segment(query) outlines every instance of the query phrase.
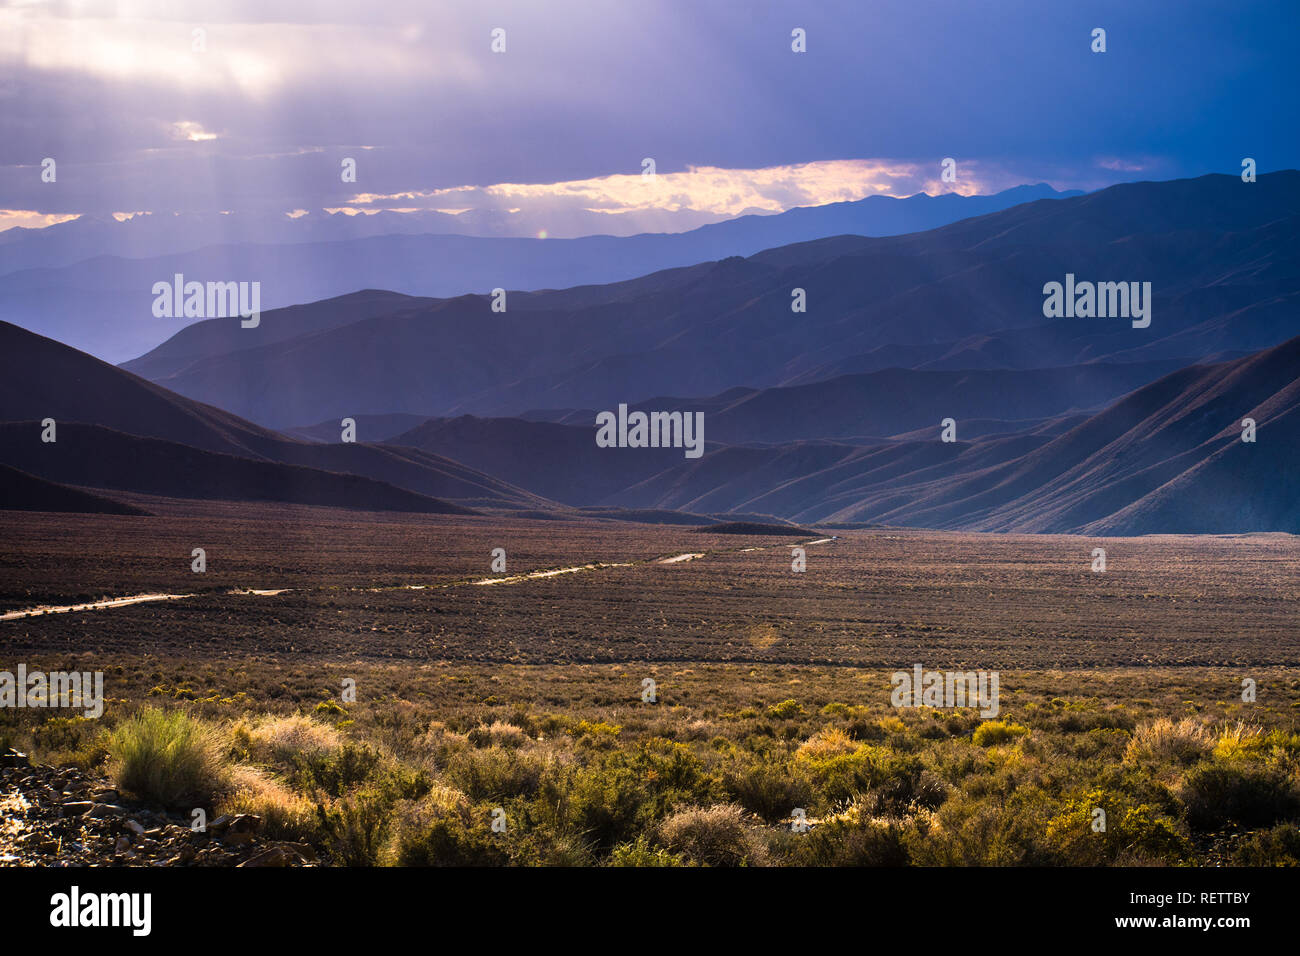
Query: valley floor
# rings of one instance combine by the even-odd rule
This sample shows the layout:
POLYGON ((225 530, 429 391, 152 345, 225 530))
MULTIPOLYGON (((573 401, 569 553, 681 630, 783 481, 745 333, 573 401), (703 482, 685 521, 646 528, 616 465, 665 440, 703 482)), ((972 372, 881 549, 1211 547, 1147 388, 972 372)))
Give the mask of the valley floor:
MULTIPOLYGON (((77 605, 150 593, 187 597, 0 620, 0 669, 104 671, 104 718, 37 709, 0 709, 0 745, 27 750, 34 761, 73 766, 145 810, 149 795, 131 794, 123 747, 145 714, 178 711, 211 744, 203 776, 171 812, 257 816, 260 839, 313 848, 326 863, 635 864, 1287 863, 1300 861, 1300 631, 1295 626, 1300 539, 1284 535, 1087 538, 832 530, 788 538, 700 533, 681 526, 359 514, 317 509, 149 501, 154 517, 0 514, 0 613, 77 605), (1000 712, 988 720, 971 708, 893 707, 891 673, 923 669, 1000 672, 1000 712), (207 572, 190 571, 192 549, 205 549, 207 572), (806 549, 806 571, 792 571, 792 547, 806 549), (506 550, 506 572, 491 571, 493 548, 506 550), (1094 548, 1106 549, 1106 572, 1093 572, 1094 548)), ((103 862, 126 864, 150 854, 128 847, 103 862)))

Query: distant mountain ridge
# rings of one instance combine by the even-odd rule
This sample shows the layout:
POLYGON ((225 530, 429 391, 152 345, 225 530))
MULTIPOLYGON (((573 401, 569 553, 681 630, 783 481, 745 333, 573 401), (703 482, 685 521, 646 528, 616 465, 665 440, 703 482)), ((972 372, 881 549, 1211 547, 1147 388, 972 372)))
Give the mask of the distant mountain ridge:
MULTIPOLYGON (((210 214, 140 215, 121 221, 108 217, 85 216, 43 228, 18 227, 0 231, 0 275, 25 269, 58 268, 100 256, 144 259, 214 247, 248 243, 274 245, 351 241, 382 236, 425 235, 458 238, 494 239, 499 238, 533 239, 532 231, 509 233, 467 217, 428 211, 400 212, 383 211, 358 215, 323 212, 292 218, 286 215, 210 214)), ((856 200, 796 207, 778 213, 748 214, 679 232, 611 235, 593 231, 588 239, 689 237, 682 244, 698 261, 748 253, 734 242, 757 243, 749 251, 837 234, 884 236, 918 231, 1037 199, 1083 195, 1079 190, 1060 191, 1041 183, 1013 187, 993 194, 970 196, 953 193, 899 197, 875 195, 856 200)))
POLYGON ((708 520, 1091 535, 1300 532, 1300 229, 1300 173, 1287 170, 1248 184, 1227 176, 1121 186, 1070 199, 1035 201, 925 232, 886 238, 836 236, 652 273, 610 284, 507 294, 507 311, 493 311, 489 297, 421 298, 371 288, 296 308, 267 311, 257 330, 222 320, 195 324, 128 365, 154 382, 12 325, 0 323, 0 467, 17 500, 93 510, 113 507, 97 491, 283 501, 394 510, 478 510, 541 518, 571 515, 693 524, 708 520), (1151 282, 1151 325, 1136 329, 1128 319, 1045 319, 1042 287, 1067 275, 1091 281, 1151 282), (599 448, 594 414, 623 404, 635 410, 703 412, 705 455, 688 459, 681 448, 599 448), (36 437, 42 417, 55 417, 68 443, 44 447, 36 437), (343 418, 356 420, 359 443, 339 442, 343 418), (940 436, 950 418, 956 440, 940 436))
POLYGON ((1145 363, 1158 376, 1174 363, 1241 356, 1295 335, 1300 281, 1300 172, 1269 173, 1250 185, 1228 176, 1120 186, 1073 198, 1035 201, 926 232, 888 238, 834 237, 656 273, 619 284, 507 295, 507 311, 494 313, 488 296, 370 302, 381 292, 263 315, 259 329, 243 330, 233 321, 200 324, 127 365, 175 391, 271 426, 290 427, 347 415, 516 416, 530 409, 608 407, 657 395, 713 395, 734 387, 792 386, 895 367, 986 370, 1145 363), (1069 273, 1096 280, 1144 279, 1154 286, 1152 327, 1134 330, 1126 320, 1044 319, 1042 286, 1069 273), (795 289, 805 290, 806 312, 791 312, 795 289), (338 324, 350 308, 357 320, 338 324), (288 324, 296 334, 277 338, 288 324))
POLYGON ((384 289, 415 296, 451 297, 503 288, 514 290, 554 289, 631 279, 652 272, 738 255, 745 256, 773 246, 849 232, 867 235, 887 235, 924 229, 1035 199, 1065 196, 1044 184, 1014 188, 992 196, 920 195, 903 199, 875 196, 854 202, 800 208, 769 216, 748 216, 682 233, 552 239, 468 236, 427 232, 393 214, 334 218, 326 230, 299 234, 292 220, 272 228, 238 228, 238 217, 216 217, 212 228, 195 229, 192 219, 176 216, 177 227, 162 217, 118 223, 69 222, 15 236, 17 229, 0 233, 0 317, 116 363, 142 355, 193 320, 153 317, 151 286, 178 273, 196 281, 260 281, 263 311, 347 295, 359 289, 384 289), (129 242, 138 232, 148 241, 129 242))
POLYGON ((801 522, 857 522, 976 531, 1103 534, 1300 532, 1300 346, 1300 336, 1259 353, 1224 363, 1184 368, 1138 389, 1101 412, 1055 434, 1043 429, 950 444, 941 443, 937 426, 932 437, 867 447, 808 442, 754 448, 720 448, 697 462, 682 462, 617 495, 625 507, 679 508, 693 511, 758 510, 801 522), (1242 441, 1247 417, 1256 422, 1256 441, 1242 441))
POLYGON ((224 490, 235 498, 327 503, 342 507, 463 513, 481 506, 517 510, 553 507, 553 503, 447 459, 424 452, 365 443, 322 445, 288 438, 213 407, 186 399, 69 347, 8 324, 0 322, 0 416, 0 463, 58 483, 185 497, 208 497, 224 490), (40 421, 55 420, 56 442, 42 443, 40 421))

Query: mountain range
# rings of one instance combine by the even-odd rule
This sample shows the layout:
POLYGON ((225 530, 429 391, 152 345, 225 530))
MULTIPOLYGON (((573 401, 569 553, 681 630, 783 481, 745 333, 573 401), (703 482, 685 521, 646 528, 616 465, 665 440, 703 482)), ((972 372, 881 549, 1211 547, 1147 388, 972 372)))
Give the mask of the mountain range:
POLYGON ((487 296, 421 297, 375 288, 265 313, 254 330, 228 319, 197 322, 120 368, 12 324, 0 324, 0 480, 21 508, 112 510, 114 492, 177 497, 291 501, 362 509, 696 521, 753 516, 834 527, 868 524, 986 531, 1094 534, 1300 532, 1300 498, 1292 493, 1300 466, 1299 173, 1287 170, 1247 183, 1228 176, 1116 186, 1083 196, 1034 200, 923 232, 881 237, 834 235, 597 285, 507 293, 504 313, 487 296), (682 448, 597 448, 594 415, 622 404, 637 412, 702 412, 704 457, 687 459, 682 448), (1098 282, 1150 282, 1149 327, 1122 318, 1045 318, 1044 284, 1069 277, 1098 282), (58 421, 58 443, 39 440, 45 418, 58 421), (357 442, 340 441, 344 418, 355 420, 357 442))
POLYGON ((72 348, 7 323, 0 323, 0 402, 6 422, 0 426, 0 463, 58 483, 92 489, 111 489, 174 497, 277 500, 376 510, 411 510, 435 513, 468 513, 477 506, 527 510, 547 503, 533 495, 450 460, 418 450, 365 443, 325 445, 291 438, 248 422, 219 409, 184 398, 72 348), (54 442, 42 441, 42 423, 49 418, 55 422, 54 442))
POLYGON ((1017 187, 991 196, 924 195, 902 198, 875 196, 857 201, 794 209, 776 215, 750 215, 680 233, 554 239, 448 234, 457 218, 428 213, 337 214, 299 219, 240 216, 139 216, 123 222, 99 219, 74 220, 38 230, 17 228, 0 232, 0 320, 11 321, 116 363, 138 355, 175 334, 188 320, 153 316, 153 284, 180 274, 192 281, 259 281, 263 310, 313 302, 369 288, 392 290, 414 296, 453 296, 496 289, 541 289, 614 282, 665 269, 756 252, 766 248, 842 233, 881 236, 925 229, 1037 199, 1074 195, 1041 185, 1017 187))
POLYGON ((803 384, 897 367, 914 370, 994 370, 1146 363, 1153 379, 1177 363, 1237 357, 1290 338, 1300 294, 1300 173, 1271 173, 1248 185, 1228 176, 1119 186, 1075 198, 1040 200, 919 234, 887 238, 833 237, 657 273, 613 285, 506 294, 505 312, 495 312, 490 296, 394 301, 388 293, 364 292, 302 309, 267 312, 256 329, 242 329, 237 320, 211 320, 190 327, 125 367, 177 392, 278 429, 334 418, 376 414, 518 416, 546 409, 601 409, 658 395, 709 396, 737 387, 760 389, 803 384), (1042 287, 1069 275, 1096 281, 1151 282, 1151 327, 1138 329, 1122 319, 1046 319, 1042 287), (803 290, 806 312, 793 312, 796 290, 803 290), (1213 210, 1213 221, 1197 219, 1201 206, 1213 210))

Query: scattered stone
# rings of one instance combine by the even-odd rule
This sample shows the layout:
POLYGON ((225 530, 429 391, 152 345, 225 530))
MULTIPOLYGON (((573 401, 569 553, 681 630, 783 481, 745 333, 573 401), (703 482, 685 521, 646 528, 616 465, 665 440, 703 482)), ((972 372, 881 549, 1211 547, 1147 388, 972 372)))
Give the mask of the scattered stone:
POLYGON ((254 867, 309 866, 319 863, 318 852, 310 845, 268 841, 260 836, 263 820, 252 814, 223 815, 209 825, 209 832, 191 830, 188 812, 167 813, 129 801, 108 782, 73 767, 60 769, 30 764, 26 756, 9 749, 0 753, 0 866, 68 867, 103 866, 247 866, 254 867))
POLYGON ((308 863, 314 864, 319 862, 319 856, 316 850, 308 844, 302 843, 290 843, 285 845, 295 850, 302 859, 308 863))
POLYGON ((27 755, 11 748, 9 748, 0 753, 0 767, 12 768, 29 766, 29 761, 27 755))
POLYGON ((236 866, 240 867, 284 867, 304 862, 299 853, 289 844, 280 844, 269 847, 255 854, 236 866))

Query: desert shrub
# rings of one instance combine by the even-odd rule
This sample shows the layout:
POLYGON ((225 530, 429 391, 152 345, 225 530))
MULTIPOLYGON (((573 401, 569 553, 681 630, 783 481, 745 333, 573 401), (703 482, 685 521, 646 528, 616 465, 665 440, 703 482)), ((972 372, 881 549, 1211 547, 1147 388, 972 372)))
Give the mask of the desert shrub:
POLYGON ((950 735, 946 725, 936 720, 932 720, 921 725, 917 732, 918 736, 923 739, 932 740, 946 739, 950 735))
POLYGON ((87 769, 99 763, 107 753, 106 741, 96 721, 79 714, 66 717, 52 717, 34 727, 31 732, 32 748, 43 754, 48 762, 55 765, 74 765, 87 769))
POLYGON ((1274 827, 1253 833, 1239 844, 1233 855, 1233 862, 1238 865, 1267 867, 1286 866, 1300 866, 1300 828, 1293 824, 1281 824, 1274 827))
POLYGON ((849 800, 870 788, 873 778, 873 758, 875 751, 870 745, 862 744, 852 751, 837 753, 826 756, 816 756, 806 753, 796 755, 796 764, 803 773, 807 775, 816 791, 826 805, 849 800))
POLYGON ((1249 827, 1262 827, 1300 816, 1300 795, 1287 775, 1274 768, 1259 765, 1252 762, 1238 760, 1229 762, 1217 761, 1192 768, 1175 792, 1185 806, 1189 825, 1198 830, 1214 830, 1229 822, 1249 827))
POLYGON ((445 767, 453 756, 472 747, 467 735, 458 733, 448 727, 445 723, 439 721, 431 723, 426 733, 416 741, 416 750, 430 758, 436 766, 445 767))
POLYGON ((608 866, 619 867, 682 867, 694 865, 690 860, 663 847, 652 847, 647 837, 642 834, 636 841, 620 844, 611 851, 608 861, 608 866))
POLYGON ((817 734, 796 751, 795 764, 800 773, 806 775, 826 806, 853 801, 870 793, 880 808, 901 808, 922 797, 932 807, 942 801, 946 790, 935 778, 927 778, 927 785, 922 787, 923 766, 918 758, 907 754, 898 754, 886 748, 854 743, 842 733, 834 730, 817 734))
POLYGON ((295 758, 295 783, 301 789, 307 791, 321 791, 331 797, 340 797, 349 790, 367 781, 374 774, 382 759, 378 751, 368 745, 346 742, 335 750, 299 753, 295 758))
POLYGON ((1213 756, 1221 760, 1230 760, 1240 758, 1263 757, 1276 748, 1286 751, 1290 735, 1278 732, 1267 733, 1259 726, 1238 721, 1225 726, 1213 743, 1213 756))
POLYGON ((812 789, 807 780, 789 761, 768 759, 730 768, 723 774, 723 784, 727 793, 744 808, 768 822, 774 822, 788 818, 794 808, 807 807, 812 798, 812 789))
POLYGON ((858 746, 844 730, 832 725, 822 728, 801 745, 796 752, 797 757, 815 761, 827 759, 835 756, 854 752, 858 746))
POLYGON ((219 804, 220 812, 227 814, 252 814, 262 819, 261 832, 270 838, 317 843, 322 839, 315 804, 308 798, 292 791, 268 775, 254 768, 238 766, 231 770, 229 795, 223 798, 219 804))
POLYGON ((81 746, 87 732, 97 729, 93 721, 80 713, 69 717, 52 716, 32 729, 33 744, 44 751, 73 750, 81 746))
POLYGON ((995 720, 988 720, 981 723, 975 730, 972 736, 972 741, 976 746, 987 747, 1009 742, 1028 733, 1028 728, 1014 723, 995 720))
POLYGON ((1079 759, 1087 759, 1097 757, 1103 758, 1109 763, 1122 761, 1128 745, 1132 741, 1131 733, 1117 728, 1095 728, 1084 733, 1077 734, 1067 738, 1057 738, 1051 742, 1054 746, 1053 753, 1063 756, 1072 756, 1079 759))
POLYGON ((794 699, 787 699, 769 707, 766 714, 769 718, 781 720, 789 720, 804 714, 804 708, 794 699))
POLYGON ((1202 722, 1193 718, 1184 718, 1178 721, 1163 717, 1154 721, 1142 724, 1135 730, 1125 752, 1125 761, 1130 763, 1159 762, 1181 765, 1191 764, 1208 754, 1213 746, 1210 734, 1202 722))
POLYGON ((829 818, 811 829, 797 844, 794 859, 799 865, 875 867, 907 865, 910 855, 904 843, 905 831, 909 825, 901 820, 874 816, 861 803, 854 803, 844 811, 829 818))
POLYGON ((855 718, 846 724, 845 730, 852 739, 859 741, 875 741, 884 739, 888 734, 878 721, 864 718, 855 718))
POLYGON ((529 796, 537 792, 548 761, 543 753, 503 749, 495 745, 484 749, 464 751, 452 757, 447 767, 446 776, 453 783, 474 799, 504 799, 517 796, 529 796))
POLYGON ((877 719, 877 725, 884 736, 904 736, 907 731, 907 725, 901 718, 895 715, 890 715, 877 719))
POLYGON ((620 725, 611 723, 601 720, 593 721, 581 719, 569 728, 569 733, 589 744, 613 746, 623 729, 620 725))
POLYGON ((1154 860, 1170 863, 1180 862, 1190 851, 1190 845, 1173 820, 1147 804, 1136 804, 1125 794, 1098 788, 1093 788, 1067 801, 1048 823, 1045 832, 1047 845, 1057 853, 1061 864, 1079 866, 1154 860), (1105 812, 1104 829, 1094 815, 1097 808, 1105 812))
POLYGON ((1084 712, 1071 711, 1062 715, 1052 725, 1056 731, 1066 733, 1084 733, 1097 730, 1112 729, 1132 731, 1134 726, 1134 720, 1132 716, 1117 708, 1084 712))
POLYGON ((648 829, 678 806, 714 802, 721 794, 721 782, 707 772, 701 761, 684 745, 653 739, 642 743, 634 750, 620 750, 607 754, 601 762, 584 767, 574 773, 565 798, 565 817, 567 825, 600 848, 609 848, 632 839, 648 829))
POLYGON ((506 834, 492 832, 491 816, 486 808, 475 809, 465 794, 451 788, 438 787, 417 804, 405 808, 397 815, 385 859, 400 866, 502 866, 510 861, 506 834))
POLYGON ((722 804, 706 808, 689 808, 678 811, 663 821, 658 828, 658 840, 669 850, 697 863, 709 866, 734 866, 763 865, 767 860, 766 848, 759 837, 748 824, 743 808, 732 804, 722 804))
POLYGON ((341 736, 335 728, 305 715, 293 715, 282 717, 265 717, 247 730, 249 750, 259 756, 288 764, 299 756, 318 756, 337 750, 342 744, 341 736))
POLYGON ((973 798, 968 794, 961 794, 947 801, 934 813, 934 824, 923 836, 913 831, 903 834, 913 864, 931 866, 1044 866, 1056 863, 1060 856, 1044 843, 1043 835, 1054 808, 1051 800, 1043 791, 1033 788, 1024 788, 1003 799, 996 796, 973 798))
POLYGON ((229 770, 222 740, 216 729, 179 710, 166 711, 149 707, 122 722, 109 734, 108 749, 112 776, 119 788, 142 800, 169 806, 194 805, 204 803, 227 786, 229 770))
POLYGON ((879 810, 901 810, 915 804, 931 809, 941 804, 947 795, 948 789, 938 777, 926 772, 920 759, 916 756, 889 752, 877 761, 872 781, 872 796, 879 810))
POLYGON ((322 842, 332 862, 342 866, 357 867, 378 865, 392 814, 392 803, 376 792, 368 790, 359 790, 340 800, 317 805, 317 824, 322 842))
POLYGON ((953 714, 944 722, 944 726, 949 736, 964 736, 968 734, 972 734, 980 722, 979 718, 972 714, 953 714))
POLYGON ((482 724, 469 732, 467 736, 470 742, 476 747, 487 747, 492 746, 508 749, 518 749, 529 742, 528 736, 522 728, 503 721, 497 720, 490 725, 482 724))

